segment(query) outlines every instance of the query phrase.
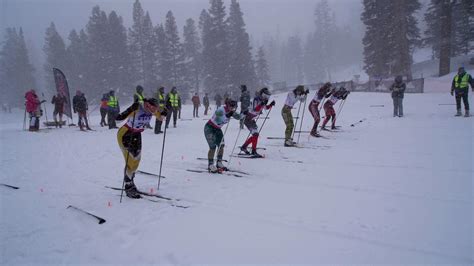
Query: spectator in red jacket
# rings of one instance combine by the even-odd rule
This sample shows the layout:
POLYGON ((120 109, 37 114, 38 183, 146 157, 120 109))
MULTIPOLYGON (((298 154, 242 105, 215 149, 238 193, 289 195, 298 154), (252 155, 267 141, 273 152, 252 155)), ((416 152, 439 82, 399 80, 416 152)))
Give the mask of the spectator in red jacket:
POLYGON ((31 91, 26 92, 25 96, 26 102, 25 101, 26 111, 29 113, 30 121, 29 131, 38 131, 39 129, 39 119, 42 115, 42 111, 40 107, 42 102, 39 100, 37 95, 34 89, 29 90, 31 91))
POLYGON ((198 109, 199 109, 201 102, 200 104, 200 99, 197 93, 195 93, 195 94, 192 98, 193 108, 194 106, 193 111, 193 117, 199 117, 198 113, 198 109))

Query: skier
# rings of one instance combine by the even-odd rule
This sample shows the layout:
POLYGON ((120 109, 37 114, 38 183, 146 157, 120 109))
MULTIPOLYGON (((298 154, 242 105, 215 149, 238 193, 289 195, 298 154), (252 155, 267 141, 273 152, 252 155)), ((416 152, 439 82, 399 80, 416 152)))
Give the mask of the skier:
POLYGON ((344 87, 340 87, 338 90, 334 89, 329 93, 325 96, 327 97, 331 97, 324 103, 323 107, 325 112, 325 119, 321 127, 321 130, 329 130, 325 127, 328 122, 331 118, 332 124, 331 129, 336 129, 336 124, 335 126, 336 118, 336 113, 333 106, 335 105, 337 101, 341 99, 345 100, 350 92, 345 89, 344 87))
POLYGON ((109 129, 113 129, 118 128, 116 125, 116 117, 120 112, 120 108, 118 100, 113 89, 109 92, 108 105, 108 115, 107 113, 108 119, 108 123, 109 129))
POLYGON ((61 129, 62 127, 62 122, 63 124, 62 116, 63 118, 64 105, 67 101, 66 97, 60 93, 58 91, 57 95, 53 96, 51 103, 54 104, 54 108, 53 115, 55 123, 55 127, 58 128, 58 125, 61 129), (59 124, 57 120, 57 119, 57 115, 59 115, 59 124))
POLYGON ((200 101, 200 99, 197 93, 194 93, 196 94, 192 97, 193 109, 193 118, 196 117, 198 117, 199 119, 198 111, 201 104, 200 101))
POLYGON ((210 120, 205 124, 204 129, 204 134, 207 142, 209 146, 208 157, 208 171, 215 173, 221 171, 227 170, 222 161, 224 150, 224 139, 223 133, 221 128, 224 124, 228 123, 230 118, 232 117, 235 119, 239 120, 244 117, 236 112, 237 104, 236 100, 229 99, 224 105, 217 108, 214 114, 210 120), (218 148, 217 155, 217 163, 218 164, 214 165, 214 156, 217 148, 218 148))
MULTIPOLYGON (((133 98, 133 102, 137 102, 141 105, 145 104, 144 103, 144 99, 145 99, 143 92, 144 89, 143 88, 141 85, 137 85, 136 87, 136 91, 133 98)), ((145 124, 146 128, 150 129, 154 129, 149 125, 151 124, 145 124)))
POLYGON ((269 97, 271 94, 267 88, 262 88, 254 99, 253 102, 253 107, 251 111, 247 110, 242 113, 245 115, 244 123, 250 132, 250 136, 240 148, 242 152, 248 155, 252 155, 252 157, 261 158, 264 157, 257 153, 257 145, 259 134, 258 127, 255 120, 261 113, 263 109, 271 109, 275 104, 274 100, 269 104, 267 105, 269 97), (251 142, 252 146, 252 151, 250 152, 246 149, 251 142))
POLYGON ((393 84, 389 87, 389 90, 392 91, 392 96, 394 108, 393 117, 403 117, 403 103, 404 93, 406 89, 406 85, 403 81, 403 77, 401 75, 397 75, 395 79, 393 84))
POLYGON ((73 109, 74 113, 78 112, 78 124, 80 128, 81 131, 85 131, 83 123, 83 119, 85 121, 85 125, 87 130, 93 130, 89 127, 88 122, 87 115, 86 113, 88 109, 88 106, 87 101, 84 94, 79 90, 78 91, 77 89, 76 94, 73 98, 73 109))
POLYGON ((31 89, 31 90, 25 93, 25 97, 26 101, 25 102, 26 110, 29 114, 30 120, 29 131, 38 131, 39 129, 39 119, 42 115, 42 111, 40 107, 42 103, 46 101, 41 101, 39 100, 37 95, 34 89, 31 89))
POLYGON ((181 103, 180 105, 181 99, 176 89, 176 87, 172 87, 171 91, 167 94, 165 102, 166 102, 166 107, 168 111, 166 121, 166 128, 168 128, 171 119, 171 115, 173 115, 173 125, 176 129, 176 125, 178 116, 178 112, 181 105, 181 103))
POLYGON ((296 143, 293 141, 292 136, 294 126, 293 117, 291 111, 294 105, 298 101, 303 101, 309 92, 308 88, 305 90, 303 85, 298 85, 296 88, 288 93, 286 100, 281 112, 284 121, 286 125, 284 146, 290 147, 295 145, 296 143))
MULTIPOLYGON (((241 85, 241 94, 240 98, 241 106, 241 114, 249 110, 250 104, 250 95, 247 89, 246 85, 241 85)), ((240 123, 240 129, 243 129, 244 125, 244 120, 241 120, 240 123)))
POLYGON ((204 115, 208 115, 208 111, 210 103, 209 100, 208 94, 206 92, 205 95, 203 98, 203 103, 205 108, 204 113, 204 115))
POLYGON ((309 105, 309 110, 314 119, 314 122, 310 135, 314 137, 321 137, 321 135, 317 132, 317 128, 319 124, 320 120, 320 118, 319 105, 324 97, 331 91, 332 85, 330 82, 327 82, 318 90, 313 99, 309 105))
POLYGON ((474 92, 474 81, 471 75, 466 72, 464 67, 460 67, 458 70, 458 74, 454 77, 452 84, 451 91, 451 95, 455 95, 456 102, 457 112, 455 116, 462 116, 461 109, 461 97, 464 103, 465 111, 465 117, 470 117, 469 110, 468 94, 469 88, 469 84, 474 92))
MULTIPOLYGON (((157 99, 159 110, 160 112, 164 110, 165 108, 165 94, 164 87, 160 87, 157 92, 155 96, 156 101, 157 99)), ((163 133, 162 129, 161 131, 162 123, 162 119, 156 119, 155 124, 154 134, 159 134, 163 133)))
POLYGON ((117 136, 117 140, 125 160, 126 168, 124 177, 125 191, 127 196, 131 198, 140 198, 140 195, 134 183, 135 173, 139 165, 141 157, 141 149, 142 145, 141 140, 141 134, 145 129, 147 123, 149 123, 153 115, 160 120, 166 116, 166 110, 160 111, 158 109, 158 100, 151 98, 149 99, 143 98, 143 106, 137 102, 134 103, 122 113, 116 117, 117 122, 127 119, 127 121, 118 131, 117 136))
POLYGON ((101 116, 101 120, 100 124, 102 126, 100 127, 107 126, 106 120, 105 120, 107 115, 108 103, 108 94, 106 93, 102 96, 101 100, 100 111, 101 116))

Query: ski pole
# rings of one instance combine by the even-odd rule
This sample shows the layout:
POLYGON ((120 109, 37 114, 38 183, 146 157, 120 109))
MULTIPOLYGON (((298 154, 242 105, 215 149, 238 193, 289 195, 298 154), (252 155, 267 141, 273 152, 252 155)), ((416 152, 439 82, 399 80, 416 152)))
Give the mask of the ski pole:
POLYGON ((23 130, 26 130, 26 108, 25 106, 24 117, 23 130))
POLYGON ((300 124, 300 127, 298 135, 297 143, 299 143, 300 136, 301 134, 301 130, 303 122, 304 116, 306 106, 306 102, 307 98, 305 95, 304 106, 302 116, 300 124))
POLYGON ((296 120, 294 126, 293 133, 292 131, 292 136, 291 138, 293 139, 295 132, 299 117, 299 115, 301 107, 302 102, 300 101, 297 115, 296 120))
POLYGON ((267 112, 266 118, 265 116, 264 120, 265 121, 263 121, 258 133, 259 133, 260 136, 260 132, 261 132, 266 121, 269 116, 270 113, 273 107, 267 112))
POLYGON ((344 99, 342 103, 342 105, 340 109, 338 114, 337 115, 338 118, 342 112, 343 108, 345 104, 346 100, 344 99))
POLYGON ((216 151, 217 151, 217 154, 214 156, 218 156, 219 150, 220 150, 222 145, 223 145, 225 137, 227 131, 231 120, 230 121, 230 117, 229 120, 227 124, 224 132, 223 135, 222 139, 216 151))
POLYGON ((43 103, 45 111, 45 115, 46 121, 48 124, 48 119, 47 112, 46 103, 45 105, 46 100, 44 100, 45 96, 44 97, 44 93, 42 93, 43 99, 43 103))
MULTIPOLYGON (((122 201, 123 193, 124 191, 125 181, 127 166, 129 158, 130 151, 129 148, 125 147, 127 148, 127 152, 126 161, 124 169, 124 176, 122 186, 121 194, 120 199, 120 204, 122 201)), ((132 128, 134 128, 134 123, 136 115, 137 114, 134 114, 132 122, 132 128)))
POLYGON ((229 156, 228 164, 227 164, 229 169, 230 165, 232 159, 232 155, 234 151, 238 140, 241 132, 242 130, 239 125, 239 131, 234 144, 232 151, 229 156))
POLYGON ((166 125, 163 134, 163 140, 161 156, 160 163, 159 174, 158 178, 159 177, 158 183, 157 190, 159 190, 161 178, 162 169, 163 161, 164 151, 165 147, 165 143, 166 137, 167 128, 166 125))

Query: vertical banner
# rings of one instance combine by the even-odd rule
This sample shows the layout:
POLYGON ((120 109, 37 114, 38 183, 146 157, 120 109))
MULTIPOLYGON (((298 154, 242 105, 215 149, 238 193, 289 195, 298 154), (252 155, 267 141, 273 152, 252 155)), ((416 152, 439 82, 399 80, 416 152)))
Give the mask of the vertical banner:
POLYGON ((72 119, 72 106, 70 97, 68 84, 65 76, 62 71, 56 68, 53 68, 53 71, 57 93, 58 93, 66 97, 66 102, 64 106, 64 114, 70 118, 72 119))

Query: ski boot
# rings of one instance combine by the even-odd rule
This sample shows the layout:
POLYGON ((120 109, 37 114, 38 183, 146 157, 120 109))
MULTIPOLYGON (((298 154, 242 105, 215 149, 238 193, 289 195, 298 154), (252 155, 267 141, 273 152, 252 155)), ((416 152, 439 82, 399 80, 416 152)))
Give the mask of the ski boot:
POLYGON ((242 146, 241 148, 240 146, 240 151, 245 154, 248 155, 250 155, 250 153, 247 149, 247 147, 242 146))
POLYGON ((316 132, 311 132, 310 135, 317 138, 320 137, 322 136, 318 133, 316 132))
POLYGON ((336 130, 337 128, 334 124, 331 128, 331 130, 336 130))
POLYGON ((295 146, 295 144, 291 139, 287 139, 286 141, 285 139, 284 146, 287 147, 291 147, 295 146))
POLYGON ((330 130, 328 129, 324 126, 323 127, 322 125, 321 130, 328 131, 330 130))
POLYGON ((219 170, 214 164, 210 164, 209 166, 208 164, 208 171, 211 173, 218 173, 219 171, 219 170))
POLYGON ((265 157, 260 154, 256 152, 258 151, 255 150, 252 150, 251 154, 253 158, 261 158, 265 157))
POLYGON ((218 160, 216 166, 218 170, 218 171, 222 172, 223 171, 227 171, 228 169, 228 168, 224 166, 221 160, 218 160))
POLYGON ((455 116, 462 116, 461 110, 457 110, 457 114, 456 112, 455 116))
POLYGON ((470 115, 469 110, 465 110, 465 114, 464 117, 469 117, 470 115))
POLYGON ((141 198, 141 196, 138 191, 133 181, 126 181, 125 184, 125 188, 126 196, 130 198, 136 199, 141 198))

